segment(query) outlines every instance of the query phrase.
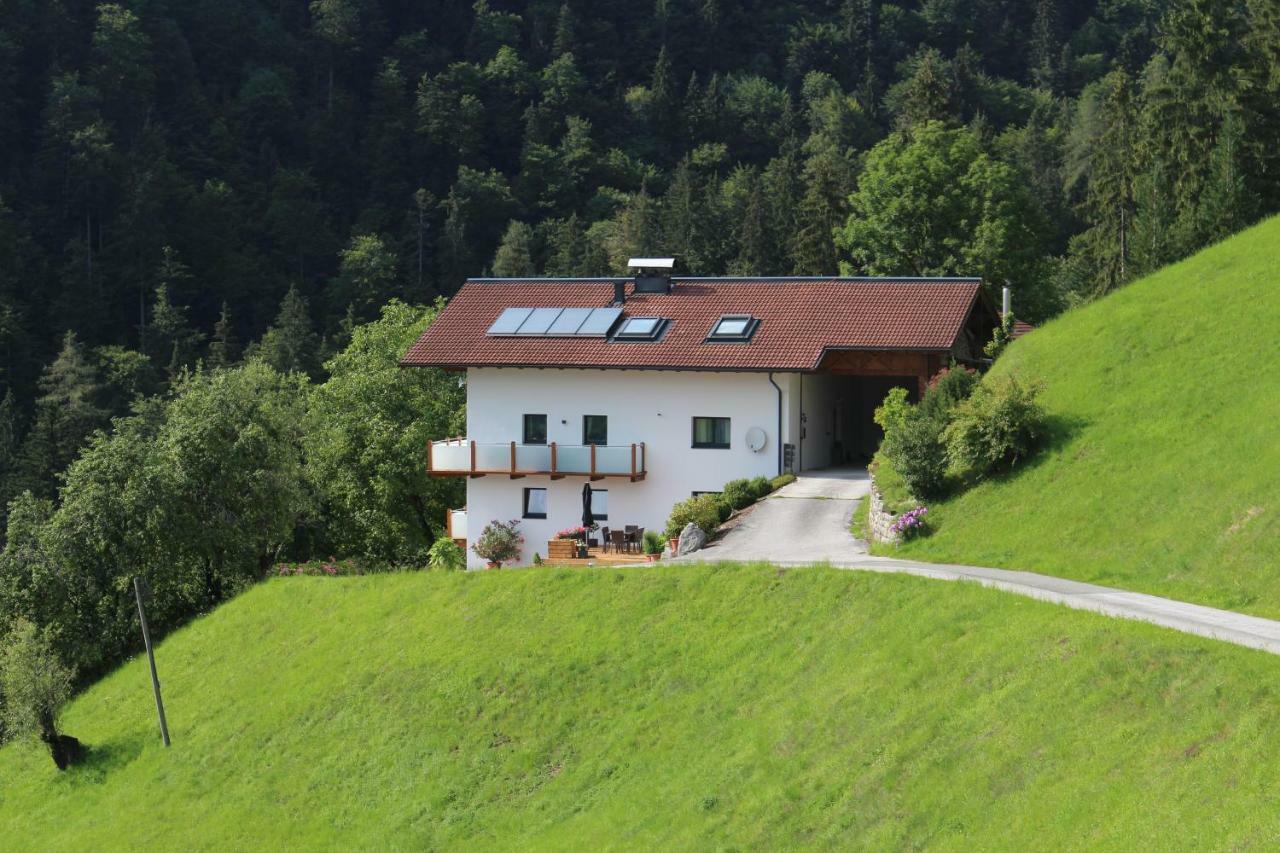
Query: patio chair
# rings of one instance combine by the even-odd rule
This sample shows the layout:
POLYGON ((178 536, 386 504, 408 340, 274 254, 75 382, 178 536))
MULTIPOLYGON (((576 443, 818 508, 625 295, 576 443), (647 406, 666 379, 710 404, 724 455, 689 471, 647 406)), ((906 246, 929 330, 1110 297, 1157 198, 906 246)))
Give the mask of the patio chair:
POLYGON ((625 532, 621 530, 613 530, 610 534, 610 543, 613 550, 617 553, 628 550, 629 546, 627 541, 625 532))
POLYGON ((600 542, 603 551, 607 553, 610 546, 610 530, 607 526, 601 528, 601 535, 600 542))

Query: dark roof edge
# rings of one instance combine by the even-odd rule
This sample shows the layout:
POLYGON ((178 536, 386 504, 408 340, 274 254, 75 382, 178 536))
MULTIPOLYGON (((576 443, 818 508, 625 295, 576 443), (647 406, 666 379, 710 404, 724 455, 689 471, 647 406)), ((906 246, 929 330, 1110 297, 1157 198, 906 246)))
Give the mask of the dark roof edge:
POLYGON ((824 348, 817 362, 811 366, 761 366, 739 367, 652 365, 638 364, 603 364, 593 363, 571 364, 501 363, 415 363, 408 360, 407 356, 398 363, 401 368, 421 367, 448 370, 459 370, 471 368, 571 370, 583 369, 590 370, 634 370, 700 372, 753 372, 757 373, 776 372, 811 373, 816 371, 826 353, 836 351, 892 352, 905 353, 949 353, 952 349, 940 347, 878 347, 834 346, 824 348))
MULTIPOLYGON (((699 282, 703 281, 722 282, 772 283, 781 282, 896 283, 981 283, 984 279, 975 276, 959 277, 886 276, 870 277, 811 276, 672 276, 672 282, 699 282)), ((610 284, 620 281, 631 282, 633 278, 625 276, 607 276, 603 277, 473 277, 465 279, 465 283, 488 284, 523 283, 557 284, 587 283, 610 284)))

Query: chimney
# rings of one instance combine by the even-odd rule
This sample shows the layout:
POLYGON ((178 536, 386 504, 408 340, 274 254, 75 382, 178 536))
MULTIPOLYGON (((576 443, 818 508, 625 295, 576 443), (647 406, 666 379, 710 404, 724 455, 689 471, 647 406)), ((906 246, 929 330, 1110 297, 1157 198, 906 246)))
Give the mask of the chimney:
POLYGON ((629 260, 628 265, 630 269, 634 270, 635 293, 669 293, 671 289, 671 273, 674 266, 675 258, 633 258, 629 260))
POLYGON ((1002 308, 1001 315, 1002 317, 1010 313, 1011 309, 1011 290, 1009 286, 1005 286, 1002 290, 1002 308))
POLYGON ((619 306, 625 303, 625 296, 626 280, 621 279, 617 279, 613 281, 614 289, 614 293, 613 304, 619 306))

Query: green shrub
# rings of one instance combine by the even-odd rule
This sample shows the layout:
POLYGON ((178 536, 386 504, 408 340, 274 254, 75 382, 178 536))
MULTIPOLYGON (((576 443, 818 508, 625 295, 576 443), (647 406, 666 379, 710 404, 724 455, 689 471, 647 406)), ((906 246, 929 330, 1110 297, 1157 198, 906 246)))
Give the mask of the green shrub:
POLYGON ((466 556, 462 548, 449 538, 441 537, 434 542, 428 553, 428 565, 432 570, 453 571, 461 571, 466 569, 466 556))
POLYGON ((643 549, 645 554, 661 554, 665 546, 665 541, 656 531, 650 530, 646 530, 643 539, 643 549))
POLYGON ((734 508, 723 495, 715 495, 715 502, 718 513, 718 519, 719 523, 725 522, 732 514, 734 508))
POLYGON ((945 423, 941 420, 927 416, 920 407, 912 407, 904 419, 890 430, 882 445, 882 450, 904 481, 912 494, 921 499, 931 499, 941 496, 945 491, 948 456, 944 435, 945 423))
POLYGON ((873 419, 887 435, 905 420, 912 408, 912 404, 908 402, 908 390, 901 387, 894 387, 887 393, 881 405, 874 410, 873 419))
POLYGON ((944 435, 948 458, 953 471, 961 476, 976 478, 1014 465, 1029 454, 1044 432, 1044 412, 1036 400, 1040 388, 1034 384, 1023 383, 1013 375, 983 382, 970 398, 957 406, 944 435))
POLYGON ((736 479, 725 484, 721 493, 722 498, 734 509, 742 509, 754 502, 756 498, 751 487, 750 481, 743 479, 736 479))
POLYGON ((1013 339, 1013 333, 1015 322, 1014 313, 1010 311, 1003 314, 1000 324, 994 329, 992 338, 984 347, 984 353, 993 360, 998 358, 1013 339))
POLYGON ((770 487, 771 491, 776 491, 784 486, 788 485, 796 480, 796 475, 789 473, 785 473, 774 478, 770 482, 770 487))
POLYGON ((666 539, 678 538, 685 526, 691 522, 695 524, 709 537, 718 529, 721 520, 720 511, 721 503, 716 495, 703 494, 677 503, 672 509, 665 531, 666 539))
POLYGON ((769 478, 762 476, 758 476, 749 480, 749 486, 754 500, 758 500, 766 496, 770 493, 771 489, 769 478))
POLYGON ((976 372, 954 364, 942 370, 932 379, 919 406, 925 414, 936 419, 947 419, 956 405, 971 396, 980 379, 976 372))
POLYGON ((4 715, 4 729, 10 737, 37 736, 48 746, 59 770, 63 770, 81 755, 79 741, 57 731, 56 721, 61 707, 71 696, 72 674, 62 663, 53 647, 47 632, 41 632, 29 621, 19 618, 13 625, 0 650, 0 695, 5 696, 4 715))

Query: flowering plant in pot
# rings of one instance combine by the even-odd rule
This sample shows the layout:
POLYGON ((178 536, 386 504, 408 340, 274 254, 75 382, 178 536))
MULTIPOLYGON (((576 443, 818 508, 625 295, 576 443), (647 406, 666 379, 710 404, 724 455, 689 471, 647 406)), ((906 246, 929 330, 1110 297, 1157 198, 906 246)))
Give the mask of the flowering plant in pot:
POLYGON ((504 562, 511 562, 518 559, 525 539, 518 529, 519 520, 504 522, 493 520, 487 524, 472 546, 473 551, 488 562, 488 568, 500 568, 504 562))
POLYGON ((585 539, 587 533, 586 528, 580 526, 559 530, 556 535, 556 539, 585 539))
POLYGON ((645 532, 643 539, 643 549, 647 562, 654 562, 660 559, 665 543, 661 535, 655 531, 649 530, 645 532))

